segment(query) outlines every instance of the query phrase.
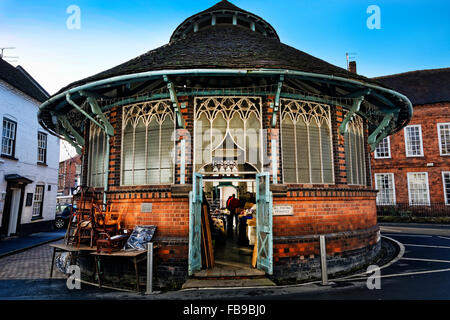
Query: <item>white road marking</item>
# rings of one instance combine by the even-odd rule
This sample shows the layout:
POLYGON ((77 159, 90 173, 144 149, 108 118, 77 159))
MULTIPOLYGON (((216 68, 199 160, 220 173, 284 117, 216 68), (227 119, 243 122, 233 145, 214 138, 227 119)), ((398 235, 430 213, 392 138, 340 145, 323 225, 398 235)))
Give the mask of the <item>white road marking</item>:
POLYGON ((445 236, 450 236, 450 229, 446 228, 429 228, 407 227, 400 227, 384 226, 380 226, 380 228, 382 232, 385 230, 389 232, 393 232, 405 234, 410 234, 425 235, 436 236, 440 235, 445 236))
POLYGON ((450 238, 449 237, 439 236, 437 237, 445 239, 450 240, 450 238))
POLYGON ((450 261, 448 260, 444 260, 430 259, 414 258, 408 258, 404 257, 400 259, 402 260, 406 260, 419 261, 432 262, 449 263, 450 263, 450 261))
POLYGON ((437 248, 446 249, 450 249, 450 246, 439 246, 427 245, 411 244, 404 243, 405 246, 409 246, 422 247, 437 248))
MULTIPOLYGON (((386 264, 380 267, 380 271, 381 270, 390 266, 400 260, 403 256, 405 252, 405 248, 403 244, 400 242, 392 238, 390 238, 384 235, 381 236, 394 242, 398 245, 400 249, 398 255, 392 260, 386 264)), ((355 280, 351 278, 363 275, 369 274, 369 272, 365 271, 367 272, 364 272, 348 276, 334 279, 329 279, 333 281, 336 280, 342 280, 344 279, 355 280)))
POLYGON ((396 229, 385 227, 381 226, 380 229, 383 231, 384 230, 396 232, 403 233, 403 231, 396 229))
POLYGON ((429 238, 434 236, 428 235, 423 235, 407 234, 396 234, 386 233, 383 235, 394 236, 398 236, 415 237, 422 237, 429 238))
MULTIPOLYGON (((447 269, 442 269, 423 271, 412 272, 406 273, 390 274, 378 276, 373 276, 370 278, 386 278, 393 277, 406 276, 422 274, 435 273, 441 272, 445 272, 450 271, 450 268, 445 268, 447 269)), ((356 279, 352 279, 342 280, 344 281, 348 281, 365 280, 368 278, 358 278, 356 279)), ((341 279, 332 279, 332 281, 341 281, 341 279)), ((450 264, 450 261, 448 261, 449 262, 450 264)))

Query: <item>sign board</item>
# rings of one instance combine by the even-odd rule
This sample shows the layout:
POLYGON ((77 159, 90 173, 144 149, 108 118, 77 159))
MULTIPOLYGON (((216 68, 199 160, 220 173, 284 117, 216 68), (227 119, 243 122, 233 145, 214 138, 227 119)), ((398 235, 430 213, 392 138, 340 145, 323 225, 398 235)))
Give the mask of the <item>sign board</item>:
POLYGON ((141 206, 141 212, 144 213, 148 213, 152 212, 152 203, 142 203, 141 206))
POLYGON ((273 208, 273 214, 274 216, 278 216, 293 215, 293 206, 291 205, 274 205, 273 208))

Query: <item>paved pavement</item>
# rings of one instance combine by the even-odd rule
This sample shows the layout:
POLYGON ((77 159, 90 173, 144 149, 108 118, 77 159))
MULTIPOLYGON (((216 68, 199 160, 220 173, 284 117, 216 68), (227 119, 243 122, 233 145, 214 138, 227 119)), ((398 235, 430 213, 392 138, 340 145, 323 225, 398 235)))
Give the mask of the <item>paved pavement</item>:
POLYGON ((330 279, 334 282, 329 286, 322 286, 318 283, 289 286, 230 289, 231 288, 182 290, 147 296, 130 292, 124 292, 98 288, 87 284, 82 284, 81 290, 68 290, 63 275, 58 273, 56 279, 48 280, 51 255, 51 248, 46 245, 12 256, 0 259, 0 299, 108 299, 197 300, 217 300, 222 299, 259 300, 271 299, 292 300, 314 299, 353 300, 366 299, 370 300, 423 299, 450 299, 450 226, 398 224, 381 224, 382 234, 396 240, 401 243, 404 249, 403 255, 395 262, 381 270, 380 289, 369 290, 367 286, 367 275, 358 275, 342 279, 330 279), (434 229, 434 234, 429 233, 434 229))
POLYGON ((43 232, 32 234, 25 236, 15 236, 8 238, 0 240, 0 258, 12 254, 17 253, 24 250, 52 241, 63 238, 65 234, 65 230, 59 230, 61 231, 47 232, 43 232))
MULTIPOLYGON (((48 244, 32 248, 22 252, 0 258, 0 283, 2 280, 23 279, 28 279, 32 280, 39 279, 49 279, 50 268, 53 250, 48 244)), ((54 275, 55 278, 67 278, 55 268, 54 275)), ((0 288, 0 297, 3 296, 2 290, 0 288)), ((54 243, 63 241, 62 239, 54 243)))

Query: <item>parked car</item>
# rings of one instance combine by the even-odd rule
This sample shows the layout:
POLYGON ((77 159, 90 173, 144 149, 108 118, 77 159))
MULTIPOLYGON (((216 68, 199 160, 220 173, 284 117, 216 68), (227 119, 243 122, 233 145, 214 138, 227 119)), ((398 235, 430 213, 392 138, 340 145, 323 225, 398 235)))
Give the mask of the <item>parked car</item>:
MULTIPOLYGON (((55 217, 55 228, 57 229, 61 229, 65 227, 67 227, 71 214, 72 205, 70 204, 65 204, 61 205, 57 205, 57 211, 55 217)), ((76 207, 73 208, 76 210, 76 207)))

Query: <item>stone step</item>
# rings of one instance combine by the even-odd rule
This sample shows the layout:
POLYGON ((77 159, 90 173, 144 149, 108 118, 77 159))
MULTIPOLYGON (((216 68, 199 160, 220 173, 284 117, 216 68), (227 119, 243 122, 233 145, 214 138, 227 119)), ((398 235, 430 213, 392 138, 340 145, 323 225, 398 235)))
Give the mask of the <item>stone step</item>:
POLYGON ((272 286, 276 285, 270 280, 266 278, 260 278, 258 279, 189 279, 183 284, 182 289, 190 289, 213 288, 241 287, 249 287, 272 286))
POLYGON ((205 269, 197 272, 193 274, 193 278, 202 279, 223 279, 227 278, 236 279, 240 279, 265 278, 265 272, 254 268, 252 268, 247 265, 235 262, 228 262, 216 261, 214 268, 210 269, 205 269))

